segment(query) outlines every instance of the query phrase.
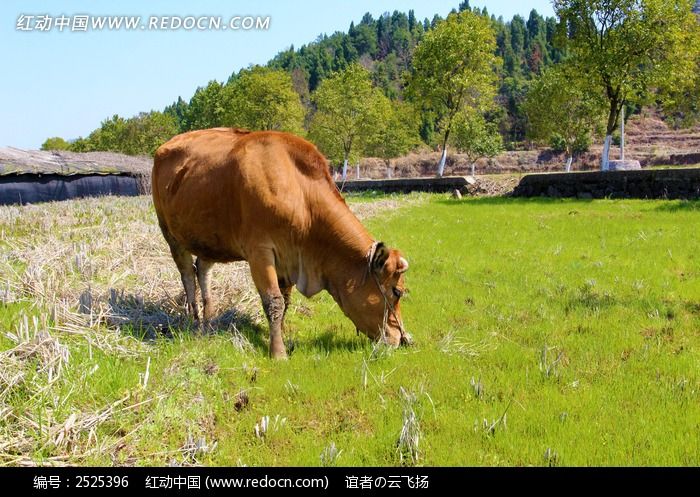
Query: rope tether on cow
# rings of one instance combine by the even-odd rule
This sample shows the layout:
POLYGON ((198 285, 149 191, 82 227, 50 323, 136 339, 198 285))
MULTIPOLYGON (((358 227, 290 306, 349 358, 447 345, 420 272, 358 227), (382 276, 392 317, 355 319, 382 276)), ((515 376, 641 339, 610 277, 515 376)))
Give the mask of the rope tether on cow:
POLYGON ((388 299, 376 273, 373 269, 373 261, 376 254, 377 248, 382 242, 380 241, 374 241, 368 251, 367 260, 368 258, 368 270, 372 277, 384 300, 384 317, 381 331, 382 335, 382 340, 386 342, 386 329, 389 313, 392 315, 398 324, 400 333, 400 345, 412 345, 412 337, 405 331, 402 320, 397 315, 393 305, 391 305, 388 299))

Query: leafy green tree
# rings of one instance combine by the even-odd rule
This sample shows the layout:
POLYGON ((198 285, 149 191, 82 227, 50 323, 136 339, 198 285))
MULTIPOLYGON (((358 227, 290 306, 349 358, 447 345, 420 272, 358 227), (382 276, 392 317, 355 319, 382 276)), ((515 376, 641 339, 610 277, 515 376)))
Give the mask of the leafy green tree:
POLYGON ((275 70, 259 66, 255 66, 248 69, 242 70, 236 79, 226 87, 226 107, 223 119, 224 125, 257 130, 277 130, 293 132, 299 134, 303 133, 304 110, 299 95, 294 89, 292 78, 289 73, 281 70, 275 70))
POLYGON ((526 59, 530 72, 535 74, 539 73, 544 66, 548 64, 549 60, 549 53, 547 49, 547 42, 546 38, 547 32, 546 20, 533 9, 530 14, 526 25, 527 29, 526 34, 526 59))
POLYGON ((94 131, 86 138, 80 138, 71 145, 71 150, 79 152, 98 151, 110 151, 133 155, 153 155, 158 147, 163 143, 179 132, 176 119, 172 115, 161 112, 153 111, 148 113, 142 113, 129 119, 125 119, 117 115, 103 121, 101 127, 94 131))
POLYGON ((227 105, 225 98, 224 86, 220 83, 213 80, 208 83, 206 87, 198 87, 191 99, 184 113, 184 129, 189 130, 204 129, 223 126, 225 113, 227 105))
POLYGON ((158 147, 180 132, 176 120, 172 115, 157 111, 153 111, 148 113, 141 113, 134 117, 127 120, 126 125, 125 137, 124 141, 119 148, 121 152, 132 155, 153 155, 158 147))
POLYGON ((700 47, 692 44, 694 34, 698 29, 698 22, 691 10, 693 0, 554 0, 555 11, 560 20, 561 37, 569 51, 572 62, 591 84, 607 101, 607 119, 603 154, 601 160, 601 170, 607 170, 609 150, 613 132, 617 126, 621 110, 626 104, 639 105, 650 103, 660 88, 676 85, 693 77, 693 55, 700 47))
POLYGON ((494 123, 487 122, 482 114, 473 110, 467 110, 459 113, 455 116, 454 127, 454 131, 451 136, 451 143, 457 150, 466 156, 471 167, 471 175, 475 176, 475 164, 478 159, 485 157, 493 157, 503 150, 503 141, 497 127, 494 123))
POLYGON ((376 29, 374 26, 375 22, 370 13, 367 13, 356 27, 352 25, 349 35, 359 54, 368 54, 373 57, 377 51, 377 40, 376 29))
POLYGON ((527 29, 525 21, 523 17, 519 15, 515 15, 510 24, 510 34, 511 48, 518 64, 513 67, 515 74, 517 74, 522 70, 521 68, 525 60, 525 46, 527 29))
POLYGON ((517 66, 515 53, 511 45, 511 34, 509 29, 507 29, 505 25, 497 26, 497 52, 503 60, 503 66, 505 74, 513 74, 517 66))
POLYGON ((91 151, 90 142, 89 144, 88 138, 80 137, 75 140, 71 142, 68 150, 75 152, 84 152, 91 151))
POLYGON ((126 120, 120 116, 115 114, 111 118, 105 119, 97 129, 90 133, 88 137, 84 139, 79 139, 71 145, 71 150, 82 152, 93 151, 110 151, 121 152, 126 139, 126 120))
POLYGON ((697 65, 697 71, 695 77, 691 80, 680 86, 669 90, 664 94, 664 100, 662 108, 674 126, 690 126, 700 121, 700 58, 697 65))
POLYGON ((70 143, 60 137, 53 137, 48 139, 41 145, 41 149, 46 151, 51 150, 70 150, 70 143))
MULTIPOLYGON (((374 83, 392 100, 410 99, 405 90, 404 74, 411 69, 415 46, 433 29, 443 22, 439 15, 419 22, 414 12, 403 13, 395 11, 377 18, 367 13, 359 23, 351 23, 347 33, 337 32, 329 36, 321 35, 315 41, 297 48, 291 47, 282 51, 266 64, 267 68, 282 70, 291 74, 294 90, 299 94, 306 109, 311 109, 310 95, 324 79, 356 62, 369 70, 374 83)), ((502 18, 486 17, 483 9, 470 7, 468 1, 459 2, 459 11, 468 11, 487 20, 497 33, 496 55, 503 59, 503 76, 498 92, 498 102, 506 111, 500 113, 499 130, 510 148, 516 147, 525 137, 525 117, 520 107, 528 81, 545 67, 566 58, 566 48, 553 45, 558 23, 554 17, 542 19, 535 11, 526 20, 518 15, 506 23, 502 18)), ((224 84, 213 82, 198 89, 189 102, 179 98, 163 110, 176 118, 180 132, 224 125, 224 117, 229 111, 230 91, 241 73, 235 71, 224 84)), ((436 134, 441 133, 434 113, 420 108, 421 136, 427 144, 435 144, 439 139, 436 134)), ((668 112, 680 120, 689 112, 669 108, 668 112)), ((71 145, 72 149, 90 147, 86 138, 71 145)), ((687 103, 679 90, 677 103, 687 103)), ((486 120, 493 121, 493 111, 486 120)), ((305 125, 312 116, 308 113, 305 125)))
POLYGON ((563 63, 545 70, 542 75, 532 82, 523 105, 524 112, 528 119, 528 135, 532 140, 551 143, 559 142, 560 146, 555 147, 565 152, 567 157, 566 172, 570 171, 574 155, 587 150, 593 135, 600 132, 605 118, 605 103, 602 96, 591 91, 590 87, 578 74, 573 66, 563 63))
POLYGON ((450 14, 447 19, 425 35, 415 51, 413 61, 413 72, 410 76, 408 90, 414 102, 422 103, 424 111, 433 116, 438 131, 442 136, 442 155, 438 167, 438 175, 442 177, 446 159, 448 141, 456 115, 466 107, 482 112, 492 105, 496 90, 496 71, 499 61, 495 54, 496 45, 495 34, 489 19, 466 10, 458 14, 450 14))
POLYGON ((526 119, 522 111, 522 104, 526 95, 529 81, 522 77, 505 77, 502 82, 499 95, 497 97, 497 103, 504 111, 500 125, 500 132, 513 145, 524 138, 526 129, 526 119))
POLYGON ((380 93, 376 96, 375 109, 378 121, 374 132, 368 137, 364 152, 367 156, 374 156, 384 159, 387 167, 388 175, 391 176, 391 159, 404 155, 420 144, 420 137, 418 133, 418 122, 415 110, 408 104, 404 102, 392 101, 380 93))
MULTIPOLYGON (((384 91, 385 95, 394 100, 406 100, 404 73, 410 71, 415 47, 432 28, 431 19, 418 22, 414 12, 403 13, 395 11, 377 18, 367 13, 359 23, 352 22, 346 34, 338 32, 329 36, 321 35, 313 42, 296 49, 292 47, 282 51, 267 64, 269 68, 282 70, 291 73, 295 91, 300 94, 304 106, 311 108, 309 96, 325 78, 357 61, 371 72, 373 83, 384 91)), ((555 17, 543 19, 537 12, 531 12, 527 20, 519 16, 508 22, 491 17, 487 19, 497 33, 496 54, 504 60, 504 80, 499 89, 500 103, 508 106, 499 125, 499 132, 512 144, 524 140, 526 119, 520 109, 521 94, 529 79, 543 68, 564 58, 564 51, 554 46, 553 41, 557 23, 555 17), (516 35, 511 40, 511 31, 516 35)), ((421 137, 428 143, 433 143, 434 117, 421 111, 421 137)), ((466 1, 459 4, 459 11, 468 10, 478 16, 485 16, 481 8, 471 8, 466 1)), ((432 22, 436 26, 443 20, 437 15, 432 22)), ((237 76, 235 72, 227 83, 231 85, 237 76)))
POLYGON ((178 126, 178 130, 181 132, 187 131, 186 124, 186 118, 188 103, 179 96, 178 99, 170 105, 165 108, 163 112, 170 115, 174 117, 176 121, 178 126))
POLYGON ((372 86, 369 72, 358 64, 352 64, 346 69, 336 73, 322 82, 312 96, 312 101, 316 107, 316 111, 311 119, 309 137, 331 161, 343 163, 343 179, 347 177, 348 161, 357 160, 381 122, 380 108, 381 92, 372 86))
MULTIPOLYGON (((692 77, 685 79, 677 79, 662 89, 660 101, 662 109, 674 126, 689 126, 700 122, 700 49, 695 51, 695 60, 693 73, 692 77)), ((700 30, 690 34, 689 46, 700 47, 700 30)), ((700 22, 700 0, 697 0, 695 10, 698 16, 698 22, 700 22)))

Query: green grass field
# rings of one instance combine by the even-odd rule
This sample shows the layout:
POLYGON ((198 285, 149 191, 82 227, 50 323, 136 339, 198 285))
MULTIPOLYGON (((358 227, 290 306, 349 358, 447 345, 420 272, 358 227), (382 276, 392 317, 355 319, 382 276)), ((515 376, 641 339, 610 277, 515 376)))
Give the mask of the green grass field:
POLYGON ((179 313, 179 279, 157 228, 149 198, 88 200, 40 206, 0 208, 0 365, 0 460, 3 464, 154 465, 170 464, 253 465, 684 465, 700 465, 700 258, 697 237, 700 227, 700 203, 672 201, 592 201, 491 198, 452 200, 443 195, 349 199, 375 237, 403 250, 410 263, 402 316, 417 345, 392 351, 372 344, 356 330, 326 293, 308 301, 297 293, 287 322, 295 348, 288 363, 267 359, 267 327, 242 268, 216 267, 214 277, 221 296, 221 332, 203 336, 194 334, 179 313))

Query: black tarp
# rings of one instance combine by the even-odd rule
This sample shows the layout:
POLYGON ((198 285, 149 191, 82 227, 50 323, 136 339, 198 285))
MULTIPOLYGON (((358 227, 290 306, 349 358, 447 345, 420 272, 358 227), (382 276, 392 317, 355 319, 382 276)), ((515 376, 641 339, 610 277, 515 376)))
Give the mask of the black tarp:
POLYGON ((131 175, 119 175, 115 174, 105 175, 77 175, 65 176, 54 174, 21 174, 0 176, 0 205, 32 203, 65 200, 75 198, 108 195, 135 196, 140 194, 138 179, 131 175))

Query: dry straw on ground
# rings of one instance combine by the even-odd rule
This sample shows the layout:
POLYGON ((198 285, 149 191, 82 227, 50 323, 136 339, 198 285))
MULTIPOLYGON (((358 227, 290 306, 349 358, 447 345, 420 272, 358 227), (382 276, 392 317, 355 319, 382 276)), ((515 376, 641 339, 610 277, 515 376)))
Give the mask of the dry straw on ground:
MULTIPOLYGON (((16 345, 0 354, 0 464, 24 465, 37 463, 32 453, 58 454, 41 459, 41 464, 62 464, 83 459, 108 445, 113 446, 119 440, 97 441, 97 427, 118 413, 142 404, 143 400, 125 398, 92 412, 73 412, 64 419, 54 418, 52 406, 60 404, 57 384, 64 369, 70 366, 70 345, 81 342, 111 355, 133 356, 144 354, 148 349, 147 343, 133 336, 152 338, 191 325, 182 312, 182 290, 179 276, 155 220, 150 198, 103 198, 18 207, 0 207, 0 296, 3 302, 31 306, 41 317, 32 321, 24 317, 0 331, 16 345), (10 398, 18 396, 29 399, 22 410, 10 398)), ((242 348, 250 346, 235 327, 239 319, 261 320, 257 295, 253 292, 247 268, 243 263, 217 266, 214 287, 222 316, 218 324, 221 329, 233 333, 232 342, 242 348)))

